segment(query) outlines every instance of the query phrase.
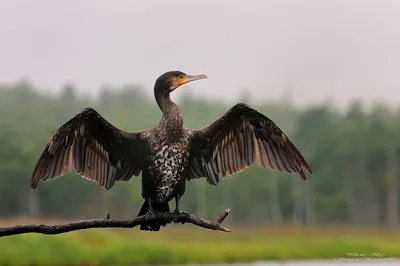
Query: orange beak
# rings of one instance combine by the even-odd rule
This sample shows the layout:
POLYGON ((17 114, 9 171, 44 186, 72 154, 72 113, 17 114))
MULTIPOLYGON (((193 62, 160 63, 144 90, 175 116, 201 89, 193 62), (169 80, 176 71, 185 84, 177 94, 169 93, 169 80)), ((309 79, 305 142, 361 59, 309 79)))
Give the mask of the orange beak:
POLYGON ((198 75, 187 75, 182 77, 177 80, 177 86, 180 86, 187 83, 197 80, 203 79, 207 79, 207 76, 205 74, 202 74, 198 75))

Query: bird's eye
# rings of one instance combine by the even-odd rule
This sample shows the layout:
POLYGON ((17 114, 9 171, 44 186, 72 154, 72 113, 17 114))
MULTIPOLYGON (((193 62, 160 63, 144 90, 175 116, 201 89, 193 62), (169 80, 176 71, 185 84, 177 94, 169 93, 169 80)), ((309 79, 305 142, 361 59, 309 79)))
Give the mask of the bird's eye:
POLYGON ((183 79, 183 75, 181 75, 180 74, 179 79, 183 79))

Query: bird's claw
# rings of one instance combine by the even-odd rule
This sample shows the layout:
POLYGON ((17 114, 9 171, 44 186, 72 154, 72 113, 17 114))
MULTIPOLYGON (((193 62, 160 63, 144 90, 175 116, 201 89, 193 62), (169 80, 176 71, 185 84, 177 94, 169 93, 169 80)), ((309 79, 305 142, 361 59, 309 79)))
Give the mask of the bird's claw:
MULTIPOLYGON (((179 219, 181 215, 185 215, 189 214, 183 211, 179 211, 178 209, 175 209, 173 213, 174 214, 179 216, 175 218, 174 221, 175 223, 179 222, 179 219)), ((187 222, 183 221, 182 220, 181 224, 185 224, 187 222)))
POLYGON ((149 210, 146 214, 146 216, 154 216, 155 214, 155 213, 152 209, 151 211, 149 210))
MULTIPOLYGON (((189 213, 188 213, 184 211, 180 212, 181 215, 189 216, 189 213)), ((185 224, 187 222, 183 221, 182 224, 185 224)))

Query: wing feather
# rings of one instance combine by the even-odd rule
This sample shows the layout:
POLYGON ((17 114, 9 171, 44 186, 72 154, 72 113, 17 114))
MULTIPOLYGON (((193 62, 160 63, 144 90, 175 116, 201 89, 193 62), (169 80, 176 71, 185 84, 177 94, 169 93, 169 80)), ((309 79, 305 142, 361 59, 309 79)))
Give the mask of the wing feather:
POLYGON ((33 171, 31 179, 31 187, 35 189, 41 180, 50 180, 66 174, 73 170, 77 172, 80 176, 90 181, 99 183, 100 186, 105 188, 110 189, 116 181, 128 181, 133 175, 138 176, 141 172, 145 154, 143 142, 147 140, 143 136, 144 131, 136 132, 126 132, 119 129, 112 125, 101 116, 98 112, 91 108, 86 108, 63 125, 58 130, 52 137, 41 154, 33 171))
POLYGON ((195 130, 191 132, 191 141, 192 147, 190 151, 192 162, 189 166, 188 179, 205 177, 210 184, 218 185, 220 175, 223 179, 226 175, 230 176, 242 171, 246 168, 255 163, 261 167, 271 170, 290 173, 297 173, 303 180, 307 180, 304 170, 312 174, 312 170, 302 155, 291 141, 273 121, 257 111, 244 104, 238 104, 233 107, 223 116, 207 127, 199 130, 195 130), (204 162, 200 165, 198 161, 204 162))

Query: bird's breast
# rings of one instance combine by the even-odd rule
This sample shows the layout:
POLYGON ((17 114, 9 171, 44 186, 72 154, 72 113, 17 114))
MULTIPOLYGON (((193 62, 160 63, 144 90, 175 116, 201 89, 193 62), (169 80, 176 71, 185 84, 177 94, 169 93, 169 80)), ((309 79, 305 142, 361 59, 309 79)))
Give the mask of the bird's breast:
POLYGON ((160 198, 160 201, 166 200, 166 199, 171 197, 176 187, 180 181, 184 178, 183 173, 188 157, 187 145, 183 143, 168 143, 159 146, 159 149, 154 152, 154 156, 152 160, 153 164, 149 169, 154 180, 157 192, 160 198))
POLYGON ((162 175, 162 179, 167 179, 176 177, 182 170, 187 159, 187 150, 179 143, 174 144, 168 144, 161 146, 159 151, 155 154, 154 159, 154 165, 158 172, 162 175))

